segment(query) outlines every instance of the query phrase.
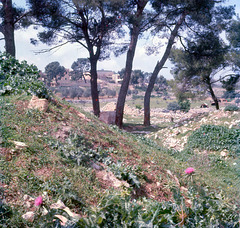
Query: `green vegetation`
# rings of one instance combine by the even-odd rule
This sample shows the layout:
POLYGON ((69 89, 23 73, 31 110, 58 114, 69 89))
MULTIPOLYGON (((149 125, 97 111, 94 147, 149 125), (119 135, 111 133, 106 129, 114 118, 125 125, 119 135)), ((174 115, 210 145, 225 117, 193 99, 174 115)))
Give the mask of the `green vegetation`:
MULTIPOLYGON (((59 223, 58 219, 53 222, 54 215, 61 215, 69 219, 68 223, 78 227, 91 227, 128 226, 137 227, 141 225, 152 224, 158 226, 184 224, 188 227, 194 227, 194 224, 204 224, 205 226, 230 225, 234 227, 238 217, 237 211, 234 206, 237 202, 222 195, 217 188, 210 188, 206 191, 205 177, 209 174, 198 175, 201 168, 191 178, 183 174, 185 169, 194 163, 182 157, 179 152, 161 147, 154 141, 149 139, 121 131, 115 126, 109 127, 101 123, 97 119, 85 114, 91 121, 79 118, 77 112, 68 105, 59 103, 50 105, 48 111, 44 113, 37 110, 29 110, 24 108, 31 98, 22 94, 17 96, 5 96, 1 103, 3 118, 1 123, 4 134, 2 145, 5 151, 1 156, 1 182, 7 185, 8 191, 3 187, 4 197, 8 203, 3 205, 5 221, 12 226, 35 226, 39 224, 53 226, 59 223), (48 215, 36 214, 34 222, 28 222, 21 217, 29 209, 22 206, 22 199, 25 194, 36 197, 47 193, 43 206, 49 211, 48 215), (115 191, 109 183, 108 190, 104 189, 103 180, 97 175, 102 169, 110 171, 120 180, 125 180, 130 187, 121 187, 115 191), (72 217, 60 210, 51 209, 50 205, 60 200, 72 210, 84 215, 80 220, 72 217), (55 139, 57 135, 65 132, 61 129, 66 125, 71 126, 71 130, 66 138, 55 139), (14 141, 24 142, 27 146, 17 150, 14 141), (13 206, 10 196, 15 190, 19 188, 19 195, 13 198, 15 203, 13 206), (180 186, 176 183, 176 177, 181 185, 188 189, 188 193, 177 190, 180 186), (185 201, 185 193, 192 202, 191 208, 185 201), (94 170, 93 164, 99 166, 101 170, 94 170), (151 191, 145 186, 152 185, 151 191)), ((212 174, 212 181, 221 170, 226 171, 226 167, 219 165, 212 174)), ((215 159, 211 164, 217 164, 215 159)))
MULTIPOLYGON (((143 227, 179 226, 192 227, 237 227, 239 219, 239 160, 238 156, 239 148, 239 129, 210 125, 203 125, 198 129, 179 135, 184 137, 189 133, 188 142, 183 151, 166 148, 161 145, 161 140, 150 139, 123 131, 114 126, 108 126, 101 122, 95 117, 56 99, 49 102, 49 106, 46 112, 27 108, 31 97, 26 93, 27 87, 21 87, 17 94, 6 94, 0 97, 1 117, 0 191, 1 195, 0 214, 1 221, 0 226, 5 227, 143 227), (204 149, 216 152, 207 154, 205 158, 197 153, 204 149), (190 174, 184 173, 185 168, 195 166, 195 172, 190 174), (34 216, 31 221, 21 217, 32 211, 34 216), (227 161, 220 153, 225 150, 231 153, 227 161), (42 200, 39 205, 34 205, 34 199, 40 196, 42 200), (64 206, 56 209, 54 205, 60 200, 64 206), (60 225, 64 216, 69 221, 64 225, 60 225), (69 209, 64 210, 65 205, 69 209)), ((14 74, 2 80, 6 81, 15 78, 14 74)))
POLYGON ((225 149, 226 149, 234 154, 232 155, 237 155, 240 151, 240 130, 238 129, 230 129, 226 127, 213 125, 202 125, 199 129, 195 131, 188 137, 187 148, 191 149, 198 148, 208 150, 217 151, 221 151, 225 149))
POLYGON ((8 54, 0 53, 0 95, 4 95, 13 93, 15 94, 19 94, 23 93, 36 95, 40 98, 49 98, 50 95, 43 82, 39 81, 38 78, 40 77, 39 72, 36 66, 32 65, 28 65, 26 61, 19 62, 18 60, 8 54))
POLYGON ((239 109, 239 107, 235 105, 228 105, 223 109, 226 111, 238 111, 239 109))

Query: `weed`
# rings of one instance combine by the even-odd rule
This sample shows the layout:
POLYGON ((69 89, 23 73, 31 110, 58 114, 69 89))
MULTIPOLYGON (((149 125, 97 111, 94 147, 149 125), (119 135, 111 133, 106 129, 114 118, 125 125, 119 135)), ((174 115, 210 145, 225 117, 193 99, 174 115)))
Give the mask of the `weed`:
POLYGON ((191 134, 188 139, 187 144, 187 148, 198 148, 207 150, 220 151, 226 149, 233 153, 233 155, 239 153, 240 151, 239 143, 240 137, 240 130, 238 129, 229 129, 225 127, 221 126, 213 125, 202 125, 202 126, 191 134))

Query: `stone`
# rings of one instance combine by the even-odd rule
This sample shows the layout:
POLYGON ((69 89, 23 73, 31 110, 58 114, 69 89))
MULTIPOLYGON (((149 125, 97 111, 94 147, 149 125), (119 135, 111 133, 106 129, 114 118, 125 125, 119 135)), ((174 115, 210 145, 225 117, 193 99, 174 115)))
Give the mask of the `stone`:
POLYGON ((34 220, 34 212, 30 211, 31 212, 28 212, 23 215, 22 214, 22 218, 30 222, 33 222, 34 220))
POLYGON ((52 204, 50 207, 52 209, 64 209, 66 207, 64 203, 60 200, 58 200, 57 203, 52 204))
POLYGON ((101 112, 100 115, 99 120, 100 120, 105 123, 108 124, 115 124, 116 112, 114 111, 103 111, 105 112, 101 112))
POLYGON ((41 111, 46 112, 46 111, 48 108, 49 103, 47 99, 41 99, 34 95, 33 95, 32 99, 31 99, 29 104, 28 107, 30 109, 39 109, 41 111))
POLYGON ((53 216, 59 219, 62 226, 65 226, 68 220, 67 218, 61 215, 55 215, 53 216))
POLYGON ((27 147, 27 144, 26 144, 22 142, 15 141, 11 141, 15 146, 16 149, 22 149, 27 147))
MULTIPOLYGON (((65 205, 61 200, 58 200, 57 203, 51 205, 50 208, 53 209, 60 209, 65 211, 70 217, 79 218, 80 218, 80 215, 73 212, 67 207, 65 205)), ((61 220, 63 219, 58 218, 61 220)))

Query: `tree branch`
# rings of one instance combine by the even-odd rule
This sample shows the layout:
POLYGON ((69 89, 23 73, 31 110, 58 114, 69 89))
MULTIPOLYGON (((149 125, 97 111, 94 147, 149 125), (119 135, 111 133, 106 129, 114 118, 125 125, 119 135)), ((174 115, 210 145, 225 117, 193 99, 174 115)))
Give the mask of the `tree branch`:
POLYGON ((15 22, 14 20, 14 24, 18 23, 20 20, 32 12, 30 11, 29 11, 25 13, 18 18, 17 18, 15 22))
POLYGON ((229 74, 224 76, 223 76, 219 78, 219 79, 212 82, 210 83, 213 84, 220 81, 225 78, 227 77, 237 75, 235 74, 229 74))
POLYGON ((34 51, 35 55, 36 54, 46 53, 51 51, 55 49, 63 46, 67 44, 68 43, 70 42, 68 41, 64 43, 62 43, 60 44, 48 49, 43 49, 39 51, 34 51))

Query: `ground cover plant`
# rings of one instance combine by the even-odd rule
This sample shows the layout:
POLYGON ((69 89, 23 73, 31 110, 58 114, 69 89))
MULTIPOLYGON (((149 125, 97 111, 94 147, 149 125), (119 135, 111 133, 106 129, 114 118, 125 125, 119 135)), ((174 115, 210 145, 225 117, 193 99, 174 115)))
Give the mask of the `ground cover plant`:
POLYGON ((226 127, 222 126, 214 125, 202 125, 202 126, 191 134, 188 139, 187 146, 190 149, 197 148, 216 151, 227 149, 228 151, 232 152, 232 155, 238 155, 240 151, 240 130, 238 129, 230 129, 226 127))

